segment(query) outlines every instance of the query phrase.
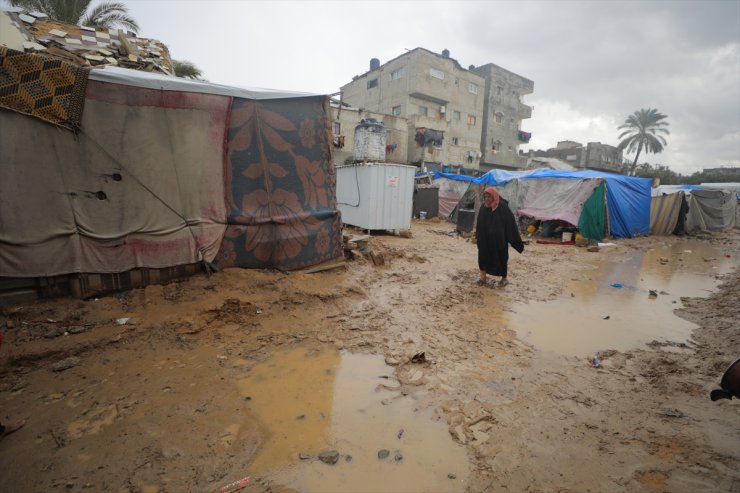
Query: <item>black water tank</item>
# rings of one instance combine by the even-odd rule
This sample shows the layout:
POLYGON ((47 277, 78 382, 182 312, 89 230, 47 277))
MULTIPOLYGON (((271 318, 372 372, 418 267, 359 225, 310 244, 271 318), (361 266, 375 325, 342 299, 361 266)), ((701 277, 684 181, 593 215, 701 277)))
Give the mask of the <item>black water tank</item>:
POLYGON ((450 51, 447 49, 443 49, 442 52, 442 56, 446 58, 448 58, 450 54, 450 51))
POLYGON ((461 233, 466 232, 470 232, 474 230, 475 210, 473 209, 459 209, 457 217, 457 231, 461 233))
POLYGON ((370 61, 370 70, 375 70, 379 68, 380 66, 380 60, 376 58, 371 58, 370 61))
POLYGON ((439 186, 417 186, 414 192, 413 199, 413 217, 418 218, 420 217, 419 211, 423 211, 426 212, 426 218, 430 219, 438 216, 439 212, 439 186))

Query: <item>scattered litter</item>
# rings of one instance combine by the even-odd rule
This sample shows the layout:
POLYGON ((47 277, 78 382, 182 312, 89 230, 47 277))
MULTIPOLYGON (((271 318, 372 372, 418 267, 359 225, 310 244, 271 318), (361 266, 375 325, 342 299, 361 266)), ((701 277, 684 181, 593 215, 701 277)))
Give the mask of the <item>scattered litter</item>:
POLYGON ((413 363, 426 363, 425 352, 419 352, 412 356, 411 361, 413 363))
POLYGON ((332 451, 328 451, 320 453, 318 457, 323 462, 331 465, 336 464, 339 458, 339 452, 335 450, 330 450, 332 451))
POLYGON ((592 367, 597 368, 601 367, 600 366, 600 362, 598 356, 599 355, 594 355, 593 359, 592 357, 591 363, 592 367))
POLYGON ((692 252, 692 250, 684 250, 683 253, 686 253, 691 254, 692 252))
POLYGON ((610 318, 610 315, 606 315, 602 317, 602 319, 607 320, 611 319, 610 318))
POLYGON ((662 291, 662 290, 658 293, 661 295, 669 295, 669 293, 665 291, 662 291))
POLYGON ((598 247, 605 247, 612 246, 616 246, 616 244, 614 243, 608 242, 604 243, 600 242, 598 243, 598 247))
POLYGON ((307 460, 311 458, 311 455, 303 452, 300 452, 299 455, 299 459, 302 460, 307 460))
POLYGON ((659 260, 660 263, 664 265, 668 263, 668 258, 662 257, 660 257, 659 260))
POLYGON ((622 288, 623 286, 623 284, 621 283, 612 283, 608 285, 615 288, 622 288))
POLYGON ((655 298, 659 295, 658 294, 657 290, 649 290, 649 297, 654 298, 655 298))
POLYGON ((401 439, 404 433, 404 429, 402 429, 398 432, 397 437, 399 439, 401 439))
POLYGON ((262 310, 260 309, 259 308, 256 312, 256 314, 262 314, 262 310))
POLYGON ((659 413, 663 416, 674 418, 683 418, 687 416, 684 413, 677 409, 664 409, 659 413))
POLYGON ((452 480, 456 479, 456 475, 451 473, 450 472, 447 476, 448 478, 452 480))
POLYGON ((219 491, 219 493, 228 493, 240 490, 244 488, 249 485, 250 476, 246 477, 228 484, 222 487, 219 491))
POLYGON ((725 254, 726 259, 727 258, 731 258, 731 255, 729 254, 725 254))
POLYGON ((126 317, 122 318, 118 318, 116 321, 117 325, 125 325, 129 322, 130 318, 126 317))
POLYGON ((706 263, 707 262, 715 261, 717 259, 713 257, 706 257, 703 259, 706 263))

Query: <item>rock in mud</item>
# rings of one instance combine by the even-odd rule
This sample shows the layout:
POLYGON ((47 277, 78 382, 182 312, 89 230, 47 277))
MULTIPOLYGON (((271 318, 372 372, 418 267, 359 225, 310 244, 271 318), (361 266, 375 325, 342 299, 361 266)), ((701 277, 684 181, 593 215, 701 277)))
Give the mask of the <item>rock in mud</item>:
POLYGON ((59 328, 55 328, 44 335, 45 338, 49 339, 58 337, 64 335, 65 332, 64 329, 59 328))
POLYGON ((400 361, 394 358, 390 357, 386 357, 385 359, 385 363, 390 366, 396 366, 401 363, 400 362, 400 361))
POLYGON ((51 366, 51 369, 56 372, 60 372, 77 366, 80 362, 80 357, 73 356, 59 361, 51 366))
POLYGON ((335 450, 323 452, 318 456, 321 461, 327 464, 333 465, 338 461, 339 457, 339 452, 335 450))
POLYGON ((448 478, 452 480, 456 479, 456 475, 451 473, 450 472, 447 476, 448 478))
POLYGON ((302 460, 307 460, 311 458, 311 456, 310 454, 301 452, 300 454, 299 452, 299 459, 302 460))
POLYGON ((403 460, 403 456, 401 452, 399 451, 394 454, 394 461, 399 462, 400 462, 403 460))
POLYGON ((381 460, 386 458, 390 455, 390 451, 386 449, 382 449, 377 452, 378 459, 382 459, 381 460))

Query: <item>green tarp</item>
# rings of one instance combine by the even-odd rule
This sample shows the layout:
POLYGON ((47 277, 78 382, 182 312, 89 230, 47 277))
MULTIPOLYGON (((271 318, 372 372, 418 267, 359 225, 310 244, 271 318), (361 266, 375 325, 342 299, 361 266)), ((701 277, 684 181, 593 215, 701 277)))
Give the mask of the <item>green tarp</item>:
POLYGON ((584 204, 578 223, 578 228, 581 234, 585 237, 593 240, 600 241, 604 239, 605 223, 605 185, 603 181, 594 191, 590 198, 584 204))

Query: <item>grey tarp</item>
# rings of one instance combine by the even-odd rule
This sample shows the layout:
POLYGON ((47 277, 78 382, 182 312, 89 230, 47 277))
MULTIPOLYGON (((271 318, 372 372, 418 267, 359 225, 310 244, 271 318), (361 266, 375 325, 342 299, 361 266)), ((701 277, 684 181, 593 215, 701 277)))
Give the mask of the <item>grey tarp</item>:
POLYGON ((678 221, 682 202, 684 195, 683 191, 659 196, 651 197, 650 220, 650 235, 670 235, 674 230, 678 221))
POLYGON ((730 229, 734 227, 736 223, 736 198, 734 192, 715 190, 692 190, 689 204, 690 208, 687 217, 686 229, 687 233, 693 233, 699 231, 720 231, 730 229))

